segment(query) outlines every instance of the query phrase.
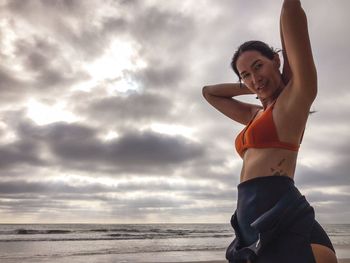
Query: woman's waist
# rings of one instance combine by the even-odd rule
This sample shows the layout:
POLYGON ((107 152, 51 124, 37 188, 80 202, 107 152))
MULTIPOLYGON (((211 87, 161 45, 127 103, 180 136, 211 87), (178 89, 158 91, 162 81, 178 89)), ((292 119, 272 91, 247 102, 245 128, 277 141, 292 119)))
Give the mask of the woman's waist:
POLYGON ((256 178, 260 177, 269 176, 285 176, 289 177, 293 179, 295 170, 297 157, 297 153, 286 150, 276 149, 248 149, 244 156, 243 163, 240 178, 240 182, 242 182, 256 178))

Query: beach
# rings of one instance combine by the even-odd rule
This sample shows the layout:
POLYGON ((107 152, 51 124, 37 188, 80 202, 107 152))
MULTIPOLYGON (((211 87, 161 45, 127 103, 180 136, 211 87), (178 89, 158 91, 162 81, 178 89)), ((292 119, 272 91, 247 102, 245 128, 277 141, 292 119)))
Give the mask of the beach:
MULTIPOLYGON (((187 263, 227 263, 227 261, 198 261, 196 262, 184 262, 187 263)), ((350 259, 341 259, 337 261, 339 262, 337 263, 350 263, 350 259)))
MULTIPOLYGON (((181 262, 184 263, 227 263, 227 261, 193 261, 191 262, 181 262)), ((338 259, 338 263, 350 263, 350 259, 338 259)), ((178 263, 176 262, 171 262, 174 263, 178 263)))
MULTIPOLYGON (((38 263, 42 262, 59 263, 83 263, 106 262, 129 263, 174 263, 179 262, 200 263, 225 263, 225 250, 233 239, 231 226, 227 224, 146 224, 142 225, 126 224, 41 224, 1 224, 0 229, 0 263, 38 263)), ((350 263, 350 224, 325 224, 325 228, 331 239, 340 263, 350 263)))
MULTIPOLYGON (((64 263, 68 262, 73 263, 93 263, 97 262, 136 263, 229 263, 225 259, 225 250, 217 251, 195 251, 187 252, 179 251, 155 252, 131 253, 107 254, 109 253, 101 254, 88 254, 82 255, 74 254, 76 255, 58 254, 44 255, 32 257, 20 257, 2 258, 1 263, 20 263, 24 262, 29 263, 64 263)), ((338 259, 338 263, 350 263, 350 246, 343 246, 344 253, 338 253, 338 249, 336 248, 338 259), (341 257, 345 255, 347 257, 341 257)))

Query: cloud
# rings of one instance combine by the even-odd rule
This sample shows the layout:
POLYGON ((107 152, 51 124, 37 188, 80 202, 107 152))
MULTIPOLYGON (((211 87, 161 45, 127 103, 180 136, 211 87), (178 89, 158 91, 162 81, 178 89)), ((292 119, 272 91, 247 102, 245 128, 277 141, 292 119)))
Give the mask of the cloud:
MULTIPOLYGON (((91 163, 97 162, 103 165, 112 166, 116 171, 125 172, 129 171, 134 172, 148 171, 150 169, 154 172, 160 172, 165 170, 169 166, 174 166, 188 161, 199 156, 203 153, 203 149, 195 144, 180 138, 173 138, 159 134, 146 132, 144 133, 133 133, 127 134, 109 143, 101 143, 91 138, 76 138, 72 138, 70 134, 69 138, 64 136, 54 140, 51 146, 54 153, 59 159, 65 163, 76 164, 87 161, 91 163)), ((68 129, 65 126, 63 129, 68 129)), ((61 129, 61 126, 57 130, 61 129)))
POLYGON ((39 158, 36 154, 38 150, 35 144, 29 143, 13 143, 13 144, 2 146, 0 149, 0 158, 1 156, 0 166, 2 169, 21 164, 30 164, 36 166, 46 165, 45 164, 45 162, 39 158))
POLYGON ((128 131, 115 139, 107 141, 100 140, 97 136, 98 130, 88 126, 80 124, 57 123, 39 127, 28 121, 18 124, 17 131, 18 141, 2 146, 1 153, 1 166, 4 168, 14 167, 20 164, 25 164, 35 166, 43 166, 48 165, 68 169, 75 169, 85 171, 107 171, 110 173, 134 173, 132 172, 144 173, 151 172, 165 174, 167 170, 174 170, 179 164, 183 165, 203 156, 206 152, 200 144, 190 141, 184 137, 176 136, 171 136, 150 131, 139 132, 135 131, 128 131), (42 149, 46 149, 46 153, 44 158, 42 149))
POLYGON ((87 115, 88 118, 104 123, 108 123, 108 125, 125 126, 123 123, 130 123, 131 125, 134 123, 148 123, 153 120, 163 121, 167 119, 173 110, 173 103, 170 98, 163 95, 146 93, 142 94, 136 93, 131 93, 130 95, 117 97, 106 97, 99 99, 92 100, 89 104, 86 104, 86 99, 82 98, 81 104, 76 99, 75 110, 78 114, 80 111, 83 115, 87 115))

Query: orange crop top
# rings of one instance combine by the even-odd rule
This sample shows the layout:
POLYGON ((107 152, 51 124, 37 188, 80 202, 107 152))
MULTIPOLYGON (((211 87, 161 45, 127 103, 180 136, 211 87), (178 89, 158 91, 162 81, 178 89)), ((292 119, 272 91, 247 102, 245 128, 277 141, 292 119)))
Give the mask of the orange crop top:
POLYGON ((235 142, 235 146, 237 151, 239 155, 243 158, 244 152, 249 148, 281 148, 290 150, 294 151, 298 151, 299 145, 283 142, 279 140, 275 124, 274 124, 272 112, 274 103, 269 107, 255 120, 254 120, 256 116, 259 111, 257 112, 245 128, 240 132, 236 138, 235 142))

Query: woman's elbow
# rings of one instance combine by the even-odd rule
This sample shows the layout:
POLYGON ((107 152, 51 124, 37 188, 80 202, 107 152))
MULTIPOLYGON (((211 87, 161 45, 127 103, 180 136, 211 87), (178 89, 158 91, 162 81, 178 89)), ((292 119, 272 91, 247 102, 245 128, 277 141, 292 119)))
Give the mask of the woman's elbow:
POLYGON ((207 98, 206 97, 206 95, 210 94, 209 93, 209 88, 211 87, 207 85, 202 88, 202 93, 203 97, 207 98))

